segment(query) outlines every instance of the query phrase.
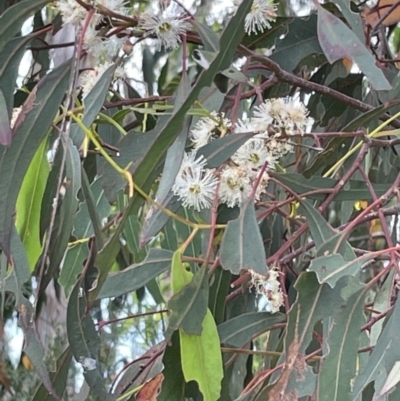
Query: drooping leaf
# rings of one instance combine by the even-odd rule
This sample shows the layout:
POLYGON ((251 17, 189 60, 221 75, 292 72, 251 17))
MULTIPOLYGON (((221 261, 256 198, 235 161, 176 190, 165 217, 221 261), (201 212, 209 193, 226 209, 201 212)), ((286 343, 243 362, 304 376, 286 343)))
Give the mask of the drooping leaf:
POLYGON ((10 118, 9 113, 7 110, 7 105, 6 100, 0 86, 0 145, 5 146, 7 147, 11 145, 12 139, 12 131, 10 125, 10 118))
POLYGON ((264 247, 256 217, 253 199, 246 201, 242 206, 239 218, 234 220, 229 221, 222 239, 220 254, 220 260, 223 268, 230 271, 234 274, 239 274, 242 269, 250 269, 262 275, 266 275, 266 257, 264 247))
POLYGON ((328 331, 328 337, 325 341, 327 350, 321 362, 321 368, 318 377, 317 391, 318 393, 318 400, 325 401, 336 401, 349 400, 351 391, 351 381, 356 374, 358 353, 358 347, 359 335, 361 327, 365 322, 363 312, 365 295, 365 288, 360 284, 358 278, 349 282, 349 287, 352 286, 351 295, 346 304, 333 319, 328 331))
POLYGON ((198 156, 204 156, 207 160, 207 168, 217 168, 223 164, 226 161, 235 153, 237 149, 254 136, 254 133, 240 133, 233 135, 228 135, 222 138, 219 138, 200 148, 197 153, 198 156))
POLYGON ((3 62, 0 66, 0 88, 2 91, 5 99, 9 116, 11 117, 13 108, 13 102, 16 80, 18 76, 18 67, 24 54, 26 47, 35 35, 34 33, 29 35, 15 38, 6 43, 0 53, 0 58, 3 62))
POLYGON ((98 296, 98 299, 121 296, 120 295, 134 291, 144 286, 152 279, 156 277, 170 268, 173 252, 161 249, 151 248, 147 257, 143 262, 129 267, 121 272, 109 274, 98 296))
MULTIPOLYGON (((191 119, 187 118, 181 132, 177 137, 167 152, 162 174, 155 198, 160 205, 167 206, 172 196, 171 189, 174 183, 182 162, 191 123, 191 119)), ((143 229, 140 235, 143 239, 140 244, 146 244, 150 238, 158 234, 154 229, 155 223, 161 220, 166 221, 167 219, 163 211, 159 209, 156 205, 152 205, 148 211, 144 222, 143 229)), ((182 105, 190 90, 190 86, 187 75, 183 74, 180 84, 178 88, 174 106, 174 109, 178 109, 182 105)), ((160 224, 156 225, 161 229, 160 224)))
POLYGON ((288 314, 288 318, 284 343, 284 353, 277 363, 282 363, 286 360, 290 360, 292 364, 293 368, 289 375, 283 377, 279 383, 279 373, 272 376, 271 382, 278 380, 275 385, 279 385, 278 389, 284 394, 291 388, 302 389, 302 396, 306 395, 310 395, 315 391, 316 381, 316 376, 311 374, 304 360, 304 356, 312 338, 312 333, 316 322, 326 317, 334 315, 344 303, 341 293, 342 289, 346 286, 347 282, 343 278, 333 290, 327 284, 321 285, 319 284, 314 273, 304 273, 303 271, 297 280, 295 287, 297 291, 297 297, 288 314))
POLYGON ((219 342, 218 332, 213 318, 211 313, 208 309, 203 322, 203 329, 200 336, 186 334, 183 330, 179 330, 180 336, 181 362, 183 374, 186 382, 193 380, 197 382, 205 401, 215 401, 219 399, 221 388, 221 381, 223 377, 223 368, 219 342))
POLYGON ((39 294, 43 292, 48 284, 54 276, 54 273, 58 270, 66 251, 75 219, 70 216, 75 216, 78 206, 78 192, 81 187, 81 163, 79 153, 77 149, 72 143, 71 139, 67 139, 65 148, 66 156, 65 181, 67 184, 65 187, 65 195, 60 199, 61 203, 56 216, 54 227, 50 240, 49 255, 50 262, 42 278, 41 276, 39 294))
POLYGON ((205 266, 198 270, 195 275, 185 269, 181 259, 183 255, 179 249, 173 254, 171 269, 171 282, 174 295, 167 304, 170 311, 168 328, 165 333, 165 338, 170 339, 173 332, 179 329, 189 335, 194 335, 199 336, 202 332, 202 323, 208 307, 208 283, 205 266))
POLYGON ((137 216, 131 215, 128 219, 124 229, 124 235, 127 242, 128 247, 133 259, 133 263, 141 263, 145 258, 147 254, 147 250, 140 247, 139 238, 139 234, 141 230, 141 225, 137 216))
POLYGON ((350 3, 345 1, 346 0, 334 0, 333 2, 339 5, 341 10, 343 14, 353 31, 356 35, 360 41, 364 41, 365 37, 362 20, 359 13, 356 13, 352 11, 350 7, 350 3))
POLYGON ((40 234, 40 221, 42 201, 50 169, 47 159, 48 140, 46 138, 39 146, 33 158, 25 176, 17 199, 16 208, 17 212, 16 219, 16 226, 26 250, 31 271, 33 270, 42 250, 42 246, 40 234))
MULTIPOLYGON (((64 392, 67 384, 67 379, 72 357, 71 349, 68 347, 60 356, 57 361, 56 372, 50 372, 50 376, 53 386, 60 398, 62 398, 64 392)), ((55 401, 55 399, 48 391, 42 383, 37 390, 32 400, 33 401, 55 401)))
POLYGON ((83 272, 84 262, 87 258, 89 254, 88 244, 84 243, 81 243, 67 249, 58 282, 63 286, 66 296, 69 296, 70 292, 72 288, 75 284, 79 275, 83 272))
MULTIPOLYGON (((116 65, 112 65, 103 73, 90 92, 84 99, 84 111, 82 119, 82 123, 89 128, 97 116, 103 105, 104 101, 109 89, 110 83, 113 77, 116 65)), ((85 135, 80 127, 76 124, 74 124, 71 129, 70 137, 72 138, 74 144, 79 148, 85 135)))
POLYGON ((158 397, 158 401, 169 401, 177 396, 180 400, 184 394, 185 383, 182 370, 181 362, 179 333, 175 332, 172 336, 170 343, 167 346, 162 360, 164 367, 163 371, 165 378, 162 385, 161 392, 158 397))
POLYGON ((108 393, 105 388, 103 376, 100 370, 99 353, 100 343, 100 339, 91 316, 86 313, 86 302, 85 297, 80 295, 82 290, 80 281, 78 281, 75 286, 71 294, 67 310, 67 333, 72 353, 76 361, 82 365, 83 369, 83 374, 87 383, 99 399, 103 401, 114 401, 117 397, 108 393))
POLYGON ((101 220, 109 216, 110 212, 110 205, 106 199, 99 179, 97 179, 89 186, 87 194, 87 200, 79 205, 79 210, 77 213, 74 226, 72 233, 76 238, 81 239, 90 237, 94 235, 93 219, 92 218, 94 213, 95 222, 99 227, 101 224, 101 220))
POLYGON ((237 347, 241 347, 250 341, 255 335, 260 334, 271 329, 274 324, 284 322, 285 318, 285 315, 279 313, 273 314, 266 312, 255 312, 251 313, 245 313, 232 319, 226 321, 218 326, 218 330, 221 342, 222 343, 231 345, 237 347))
MULTIPOLYGON (((27 256, 24 247, 18 234, 15 228, 13 226, 11 236, 11 240, 10 247, 12 256, 13 255, 11 267, 7 277, 4 280, 4 290, 10 292, 14 293, 16 300, 16 304, 19 305, 23 296, 22 289, 23 284, 29 280, 31 276, 27 256)), ((3 255, 2 265, 6 265, 7 263, 3 255)))
POLYGON ((331 64, 340 59, 347 58, 352 59, 366 76, 375 90, 390 90, 391 86, 384 75, 381 69, 376 66, 375 59, 358 37, 338 18, 331 13, 325 10, 322 6, 318 6, 318 38, 321 46, 328 60, 331 64))
POLYGON ((44 362, 44 357, 45 355, 43 347, 41 343, 37 337, 35 324, 33 318, 33 308, 29 301, 21 297, 19 307, 19 319, 18 323, 24 333, 24 351, 30 362, 33 366, 41 381, 49 393, 57 400, 61 400, 53 386, 46 366, 44 362))
POLYGON ((6 43, 7 43, 17 34, 23 24, 29 16, 49 2, 45 0, 25 0, 27 1, 22 1, 8 8, 0 17, 0 52, 6 43))
MULTIPOLYGON (((400 319, 400 301, 397 299, 394 309, 387 321, 382 333, 363 368, 355 379, 352 394, 353 399, 356 399, 366 386, 372 381, 376 380, 383 370, 383 378, 385 379, 391 370, 392 370, 396 362, 400 360, 400 351, 396 344, 396 339, 398 335, 398 330, 400 319)), ((375 383, 375 394, 378 395, 384 385, 385 380, 382 380, 379 384, 375 383)))
MULTIPOLYGON (((314 176, 308 179, 299 174, 292 174, 290 173, 284 174, 273 172, 269 172, 269 174, 291 188, 295 192, 300 195, 307 192, 325 189, 330 190, 335 187, 338 181, 333 179, 314 176)), ((369 200, 371 199, 371 194, 363 181, 349 180, 350 187, 341 190, 333 200, 340 201, 348 200, 355 201, 362 199, 369 200)), ((390 185, 386 184, 372 184, 377 195, 377 196, 381 196, 389 189, 390 185)), ((318 200, 322 200, 327 197, 324 193, 310 194, 307 199, 318 200)))
MULTIPOLYGON (((8 255, 9 251, 9 240, 15 205, 20 188, 30 163, 37 149, 38 145, 46 135, 47 131, 57 112, 68 83, 69 76, 70 64, 62 66, 46 75, 36 86, 37 89, 36 96, 32 98, 33 104, 26 106, 26 115, 14 133, 14 137, 12 145, 8 148, 0 146, 0 246, 8 255)), ((20 113, 25 113, 24 107, 20 113)))

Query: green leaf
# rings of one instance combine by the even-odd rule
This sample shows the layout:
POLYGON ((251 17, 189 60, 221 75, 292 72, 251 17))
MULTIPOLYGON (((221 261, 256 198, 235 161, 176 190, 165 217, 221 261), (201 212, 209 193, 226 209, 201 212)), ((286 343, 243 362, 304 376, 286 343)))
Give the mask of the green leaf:
POLYGON ((46 135, 49 128, 56 114, 68 84, 70 65, 68 64, 60 67, 46 75, 37 85, 23 106, 20 122, 14 133, 13 144, 8 148, 0 147, 0 246, 8 255, 9 251, 9 240, 17 196, 26 173, 38 146, 46 135))
MULTIPOLYGON (((82 119, 82 123, 89 128, 97 116, 102 107, 103 107, 104 101, 108 92, 110 84, 113 78, 114 73, 117 66, 116 64, 112 65, 103 73, 90 92, 84 99, 84 111, 82 119)), ((76 124, 74 124, 71 130, 70 136, 77 147, 80 147, 82 141, 85 135, 80 127, 76 124)))
MULTIPOLYGON (((181 132, 167 151, 166 158, 155 198, 160 205, 167 206, 172 197, 171 189, 178 173, 183 159, 187 140, 191 123, 191 118, 187 118, 181 132)), ((145 244, 160 231, 154 231, 155 226, 162 230, 161 220, 165 224, 169 217, 164 214, 165 213, 156 206, 152 205, 147 213, 143 227, 140 237, 144 239, 140 243, 145 244)), ((174 107, 174 109, 178 109, 182 105, 190 90, 190 84, 187 75, 183 73, 180 85, 179 85, 177 92, 174 107)))
POLYGON ((195 19, 195 24, 203 45, 205 51, 216 52, 220 51, 219 50, 219 38, 217 34, 207 25, 206 24, 202 24, 195 19))
POLYGON ((320 44, 328 60, 331 64, 340 59, 347 58, 352 59, 366 76, 375 90, 391 90, 391 85, 387 80, 381 69, 377 67, 375 59, 358 37, 338 18, 318 5, 318 36, 320 44))
POLYGON ((42 202, 48 176, 49 176, 50 168, 47 159, 48 140, 46 137, 39 146, 31 162, 24 178, 22 184, 17 200, 16 207, 17 212, 16 216, 16 227, 27 252, 28 260, 31 271, 33 271, 36 263, 42 251, 42 246, 40 234, 40 221, 42 202))
POLYGON ((7 104, 0 85, 0 145, 7 146, 7 147, 11 145, 12 139, 12 131, 10 125, 10 118, 9 114, 7 110, 7 104))
POLYGON ((101 186, 101 180, 95 179, 85 193, 89 202, 92 213, 90 213, 87 200, 79 204, 79 210, 77 213, 72 234, 79 239, 87 238, 94 235, 93 221, 92 217, 94 213, 94 218, 97 225, 101 227, 101 220, 109 216, 111 207, 104 195, 104 191, 101 186))
POLYGON ((234 220, 229 221, 224 233, 222 240, 220 252, 220 260, 223 268, 230 271, 234 274, 239 274, 242 269, 250 269, 262 275, 266 275, 266 257, 263 243, 256 217, 253 199, 249 199, 242 207, 240 213, 239 218, 234 220))
MULTIPOLYGON (((19 236, 15 228, 12 227, 10 247, 11 253, 13 256, 10 271, 3 284, 4 291, 13 292, 16 298, 16 304, 20 305, 23 295, 22 290, 23 284, 30 280, 31 276, 26 252, 19 236)), ((2 255, 1 266, 6 266, 7 264, 4 255, 2 255)))
POLYGON ((170 268, 173 252, 161 249, 151 248, 146 259, 141 263, 133 265, 122 271, 117 273, 110 274, 107 278, 98 296, 98 299, 117 297, 123 294, 134 291, 146 285, 149 281, 153 279, 170 268))
MULTIPOLYGON (((62 398, 64 392, 67 384, 67 379, 72 357, 73 356, 69 346, 60 356, 57 360, 56 372, 50 372, 50 376, 53 386, 60 398, 62 398)), ((37 390, 32 400, 33 401, 55 401, 54 397, 50 395, 48 391, 42 383, 37 390)))
POLYGON ((321 247, 324 243, 331 239, 334 234, 333 230, 330 226, 318 211, 312 206, 310 202, 306 200, 299 201, 303 208, 306 219, 311 232, 311 234, 317 248, 321 247))
POLYGON ((81 179, 82 189, 82 193, 85 200, 87 209, 90 217, 90 221, 96 240, 96 244, 98 248, 102 248, 104 245, 104 235, 102 231, 102 223, 101 219, 108 217, 110 213, 110 206, 108 202, 105 198, 104 190, 97 189, 97 186, 102 184, 101 183, 97 184, 99 180, 95 180, 96 184, 91 183, 96 187, 96 194, 93 193, 89 183, 89 180, 86 172, 83 167, 81 170, 82 175, 81 179))
POLYGON ((351 382, 356 374, 360 332, 361 327, 365 322, 365 318, 363 313, 364 305, 364 299, 366 294, 364 286, 359 283, 358 279, 353 279, 351 283, 353 295, 348 299, 346 304, 333 319, 328 330, 329 334, 327 339, 324 339, 326 352, 324 353, 318 378, 317 390, 318 394, 317 397, 319 401, 339 401, 350 400, 351 386, 351 382))
POLYGON ((186 382, 193 380, 197 382, 205 401, 215 401, 219 399, 221 388, 221 381, 223 377, 223 370, 218 333, 214 320, 210 311, 208 309, 203 322, 203 329, 200 336, 186 334, 180 329, 180 339, 181 359, 183 374, 186 382))
POLYGON ((365 41, 365 36, 364 29, 361 17, 359 13, 352 12, 350 6, 350 2, 343 0, 333 0, 333 2, 340 6, 341 11, 354 32, 360 41, 365 41))
POLYGON ((20 30, 23 24, 29 16, 49 2, 46 0, 25 0, 27 1, 22 1, 7 9, 0 17, 0 52, 4 45, 10 41, 20 30))
POLYGON ((279 313, 273 314, 266 312, 255 312, 253 313, 246 313, 229 320, 219 325, 218 330, 221 343, 231 345, 237 347, 242 347, 256 336, 265 332, 271 329, 273 325, 280 323, 285 321, 285 315, 279 313))
POLYGON ((73 355, 76 361, 82 365, 83 369, 83 374, 87 383, 99 399, 103 401, 115 401, 117 397, 111 395, 106 391, 102 372, 100 370, 98 357, 100 346, 100 339, 91 316, 86 312, 86 302, 85 297, 80 294, 82 290, 80 281, 78 281, 75 286, 71 294, 67 310, 67 334, 73 355))
POLYGON ((162 384, 161 391, 157 398, 157 401, 170 401, 174 399, 180 400, 183 397, 185 384, 181 364, 179 333, 175 332, 172 336, 170 343, 167 346, 163 358, 164 371, 163 372, 165 378, 162 384))
MULTIPOLYGON (((299 389, 306 385, 305 389, 310 396, 313 392, 316 384, 315 377, 304 375, 305 371, 304 356, 311 341, 315 323, 325 318, 336 314, 342 305, 345 303, 341 295, 343 289, 347 284, 345 279, 341 280, 333 290, 327 284, 321 285, 319 284, 314 273, 306 272, 300 274, 295 285, 297 292, 297 297, 288 314, 284 342, 284 353, 277 363, 283 363, 290 353, 291 360, 295 357, 299 364, 294 363, 294 368, 290 375, 288 387, 299 389), (300 373, 302 374, 301 379, 298 378, 300 373)), ((280 374, 274 374, 270 382, 274 382, 280 374)))
POLYGON ((218 269, 214 274, 212 283, 209 290, 209 298, 208 305, 211 312, 217 325, 223 322, 225 317, 225 300, 230 288, 231 276, 230 272, 226 271, 222 269, 218 269))
POLYGON ((89 252, 88 245, 85 243, 81 243, 67 249, 63 263, 63 267, 60 274, 58 281, 63 287, 66 295, 68 297, 70 293, 71 289, 75 284, 78 277, 83 271, 84 261, 88 258, 89 252))
POLYGON ((28 357, 41 381, 49 393, 57 400, 61 400, 53 386, 46 366, 44 363, 44 359, 45 355, 43 347, 37 336, 35 326, 33 322, 34 315, 32 306, 29 301, 25 299, 21 299, 21 302, 19 306, 19 320, 18 322, 24 333, 24 351, 27 356, 28 357))
MULTIPOLYGON (((315 176, 308 179, 299 174, 282 174, 273 172, 269 172, 270 175, 289 187, 298 194, 300 195, 304 193, 317 190, 328 189, 327 194, 321 193, 308 196, 308 199, 317 200, 324 200, 331 189, 333 189, 338 182, 337 180, 315 176)), ((361 199, 366 200, 371 200, 371 194, 363 181, 349 180, 350 188, 348 189, 343 189, 335 196, 334 200, 339 201, 349 200, 356 201, 361 199)), ((390 184, 373 184, 373 187, 378 196, 382 195, 390 189, 390 184)))
POLYGON ((208 301, 208 283, 205 266, 198 270, 194 276, 190 271, 187 271, 181 260, 182 254, 179 249, 173 254, 171 269, 171 281, 172 289, 174 294, 168 303, 168 308, 170 311, 168 328, 165 333, 165 337, 168 341, 171 337, 173 332, 179 328, 188 335, 194 335, 199 336, 202 332, 202 324, 207 311, 208 301))
POLYGON ((304 58, 311 54, 322 53, 322 50, 317 37, 317 15, 311 15, 308 19, 296 18, 288 26, 289 33, 282 39, 276 40, 276 49, 270 57, 273 61, 277 62, 284 70, 292 72, 304 58), (290 53, 290 57, 286 56, 290 53))
MULTIPOLYGON (((160 232, 170 219, 170 217, 164 213, 158 213, 156 218, 153 217, 154 215, 144 221, 142 230, 140 232, 140 246, 144 246, 146 244, 160 232)), ((181 201, 179 201, 178 197, 174 196, 172 192, 168 196, 164 201, 167 209, 174 213, 176 213, 181 206, 181 201)))
POLYGON ((145 258, 147 254, 146 249, 140 248, 139 241, 139 234, 141 229, 141 225, 137 216, 131 215, 128 219, 124 229, 124 235, 130 252, 134 263, 138 263, 142 262, 145 258))
MULTIPOLYGON (((397 298, 394 309, 387 321, 383 331, 369 357, 364 367, 355 379, 353 389, 352 398, 356 399, 370 382, 377 379, 383 372, 383 377, 386 378, 389 373, 393 368, 396 362, 400 360, 400 350, 397 345, 398 333, 398 329, 400 322, 400 302, 397 298)), ((380 384, 375 383, 375 394, 378 395, 384 384, 383 380, 380 384)))
POLYGON ((65 194, 58 209, 53 230, 50 241, 50 248, 49 256, 50 262, 48 268, 42 278, 40 284, 39 295, 44 291, 48 284, 53 278, 56 271, 58 270, 66 251, 70 237, 74 222, 74 217, 78 207, 78 200, 77 196, 81 186, 81 162, 78 150, 72 143, 71 139, 67 139, 65 148, 66 154, 65 182, 69 183, 65 187, 65 194))
POLYGON ((340 254, 333 254, 331 255, 318 257, 312 260, 309 269, 317 274, 318 280, 320 284, 326 283, 333 288, 336 284, 339 279, 344 276, 355 276, 361 272, 362 264, 360 261, 354 260, 350 261, 346 261, 340 254))
POLYGON ((15 85, 18 74, 18 69, 22 58, 25 52, 26 47, 35 35, 31 34, 26 36, 15 38, 6 43, 4 47, 0 52, 0 58, 2 62, 0 66, 0 90, 2 90, 6 103, 9 116, 11 117, 13 108, 15 85))
POLYGON ((197 152, 197 156, 203 155, 207 160, 207 168, 218 168, 234 154, 238 148, 242 146, 246 142, 254 136, 255 132, 250 132, 248 133, 240 133, 232 135, 228 135, 222 138, 219 138, 200 148, 197 152))

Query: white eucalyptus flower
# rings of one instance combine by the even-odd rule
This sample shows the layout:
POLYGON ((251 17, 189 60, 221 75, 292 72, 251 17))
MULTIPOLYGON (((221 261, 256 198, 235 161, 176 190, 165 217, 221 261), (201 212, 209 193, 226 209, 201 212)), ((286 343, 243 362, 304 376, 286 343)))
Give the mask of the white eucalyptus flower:
MULTIPOLYGON (((275 20, 277 16, 276 11, 276 7, 274 4, 273 0, 254 0, 251 8, 245 19, 245 32, 249 35, 253 32, 257 35, 259 31, 263 33, 265 29, 269 29, 271 27, 270 22, 275 20)), ((242 1, 240 0, 235 0, 234 3, 238 7, 242 1)))
POLYGON ((231 158, 233 162, 239 165, 246 165, 250 168, 261 168, 266 162, 269 169, 274 167, 277 161, 275 156, 269 152, 268 148, 266 148, 264 139, 252 138, 239 148, 231 158))
POLYGON ((203 172, 199 169, 193 169, 191 174, 186 176, 185 179, 181 179, 174 185, 172 189, 182 202, 183 207, 193 207, 197 211, 204 209, 210 208, 213 202, 218 181, 211 171, 207 170, 203 172))
POLYGON ((251 172, 246 166, 239 166, 235 167, 227 166, 222 172, 220 177, 219 200, 220 203, 225 203, 229 207, 239 206, 250 194, 252 189, 250 178, 251 172))
POLYGON ((74 0, 59 0, 55 2, 56 7, 59 9, 62 16, 63 23, 65 24, 69 23, 76 26, 81 24, 85 19, 87 14, 87 10, 74 0))
POLYGON ((176 49, 181 42, 180 36, 185 34, 190 27, 190 24, 176 16, 172 15, 166 11, 156 13, 150 9, 141 15, 139 21, 138 28, 144 31, 150 35, 154 33, 157 37, 157 51, 164 47, 167 49, 176 49))
POLYGON ((204 117, 199 120, 191 131, 191 140, 194 148, 197 149, 209 143, 215 137, 219 137, 224 136, 230 127, 231 123, 229 119, 224 118, 224 113, 219 113, 212 111, 210 117, 204 117))

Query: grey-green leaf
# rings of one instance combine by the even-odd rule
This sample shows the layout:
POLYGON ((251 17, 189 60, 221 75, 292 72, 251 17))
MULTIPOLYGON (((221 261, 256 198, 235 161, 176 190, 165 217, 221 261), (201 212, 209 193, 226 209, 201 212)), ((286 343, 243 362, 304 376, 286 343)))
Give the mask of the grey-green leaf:
POLYGON ((234 220, 229 221, 224 233, 221 245, 220 254, 220 259, 222 267, 226 270, 230 270, 233 274, 239 274, 242 269, 250 269, 260 274, 265 275, 267 270, 265 251, 259 227, 257 222, 256 217, 253 199, 246 201, 242 206, 239 218, 234 220))

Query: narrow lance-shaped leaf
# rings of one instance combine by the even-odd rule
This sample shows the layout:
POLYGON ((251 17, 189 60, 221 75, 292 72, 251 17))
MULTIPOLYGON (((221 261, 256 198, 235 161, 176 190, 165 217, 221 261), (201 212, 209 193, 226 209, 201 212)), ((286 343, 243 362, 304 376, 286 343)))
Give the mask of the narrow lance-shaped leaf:
POLYGON ((256 335, 268 331, 274 325, 285 321, 285 315, 279 313, 273 314, 266 312, 254 312, 240 315, 223 323, 218 326, 218 330, 221 342, 227 344, 237 347, 241 347, 250 341, 256 335))
POLYGON ((0 17, 0 51, 6 43, 10 41, 14 36, 21 28, 26 19, 37 10, 44 6, 49 1, 45 0, 26 0, 18 3, 7 9, 0 17))
POLYGON ((0 58, 2 62, 0 66, 0 88, 3 92, 10 118, 12 114, 14 99, 15 83, 18 76, 18 68, 25 51, 27 45, 37 34, 33 33, 29 35, 15 38, 6 43, 4 47, 0 52, 0 58))
POLYGON ((99 365, 98 357, 100 345, 100 339, 98 334, 95 329, 94 323, 90 315, 86 313, 86 304, 85 297, 80 294, 82 290, 80 281, 78 281, 75 286, 71 294, 67 310, 67 333, 72 352, 76 362, 80 363, 84 370, 84 376, 87 383, 100 400, 105 401, 114 401, 117 397, 109 394, 105 388, 103 376, 99 365))
POLYGON ((26 113, 23 119, 14 133, 13 143, 8 149, 0 145, 0 246, 8 255, 9 251, 9 240, 16 200, 24 177, 37 148, 47 133, 47 131, 57 112, 68 83, 69 75, 70 65, 64 65, 46 75, 38 84, 35 88, 37 88, 36 95, 32 100, 32 104, 23 107, 21 113, 26 113))
POLYGON ((12 139, 12 131, 10 125, 10 118, 8 113, 7 108, 6 100, 0 86, 0 144, 7 147, 11 145, 12 139))
POLYGON ((133 265, 122 271, 117 273, 113 273, 108 276, 98 296, 98 299, 113 297, 117 297, 124 294, 134 291, 146 285, 149 281, 158 276, 170 268, 173 253, 170 251, 162 249, 152 248, 144 261, 138 264, 133 265))
POLYGON ((27 252, 29 265, 32 272, 35 267, 35 265, 41 253, 43 246, 41 242, 40 231, 40 221, 42 201, 50 168, 47 158, 48 140, 44 139, 38 148, 34 156, 23 181, 17 200, 16 208, 17 212, 16 221, 16 226, 21 238, 27 252))
MULTIPOLYGON (((189 335, 179 328, 182 370, 186 382, 193 380, 197 382, 205 401, 215 401, 220 397, 221 383, 223 376, 222 358, 220 351, 218 332, 210 310, 206 308, 206 312, 205 317, 194 315, 192 318, 197 320, 202 326, 201 335, 189 335)), ((174 253, 171 272, 172 278, 172 287, 173 291, 176 295, 188 288, 193 281, 193 273, 186 271, 181 259, 182 255, 179 250, 174 253)))

